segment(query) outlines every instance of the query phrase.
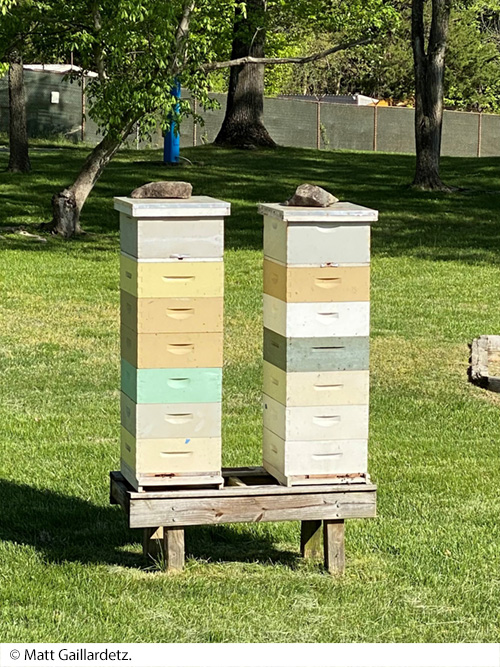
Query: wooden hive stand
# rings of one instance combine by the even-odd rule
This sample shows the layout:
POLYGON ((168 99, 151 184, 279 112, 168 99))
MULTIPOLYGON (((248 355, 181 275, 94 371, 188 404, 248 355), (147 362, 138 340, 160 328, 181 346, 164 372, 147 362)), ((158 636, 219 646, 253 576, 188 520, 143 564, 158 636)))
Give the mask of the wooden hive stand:
POLYGON ((185 558, 184 531, 188 526, 246 522, 286 521, 301 520, 301 553, 304 558, 321 558, 321 535, 323 531, 323 555, 325 567, 331 574, 343 573, 345 564, 344 521, 351 518, 371 518, 376 516, 376 486, 370 483, 342 483, 286 487, 278 484, 274 478, 261 467, 249 468, 225 468, 222 472, 224 486, 219 489, 202 489, 184 488, 135 492, 119 472, 110 472, 110 503, 120 505, 127 514, 130 528, 141 528, 144 532, 144 553, 146 557, 154 552, 158 539, 162 540, 163 562, 167 571, 182 570, 185 558))

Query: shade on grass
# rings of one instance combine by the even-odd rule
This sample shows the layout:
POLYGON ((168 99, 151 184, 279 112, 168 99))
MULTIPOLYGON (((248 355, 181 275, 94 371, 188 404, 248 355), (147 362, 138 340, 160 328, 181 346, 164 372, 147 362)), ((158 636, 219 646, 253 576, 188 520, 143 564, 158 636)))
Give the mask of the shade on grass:
MULTIPOLYGON (((91 234, 68 243, 54 238, 44 244, 2 231, 2 226, 33 225, 49 218, 51 194, 75 176, 86 151, 82 148, 39 149, 32 153, 33 171, 29 176, 1 174, 0 193, 0 347, 0 637, 10 641, 497 641, 500 591, 499 399, 467 383, 468 342, 477 335, 500 332, 498 289, 500 282, 500 159, 443 159, 443 179, 468 189, 450 196, 416 193, 407 188, 413 169, 412 156, 285 149, 268 152, 231 152, 205 147, 183 151, 193 163, 172 170, 161 165, 159 152, 122 151, 102 177, 84 210, 82 224, 91 234), (234 211, 226 226, 226 287, 224 397, 224 464, 259 465, 261 441, 261 360, 262 222, 255 209, 258 201, 283 201, 302 182, 318 183, 340 198, 379 209, 380 219, 373 230, 370 472, 379 486, 379 518, 347 522, 347 574, 336 580, 298 557, 298 523, 222 526, 187 530, 188 569, 174 577, 145 569, 140 554, 140 534, 127 530, 121 510, 108 505, 108 471, 119 466, 119 280, 118 219, 111 200, 148 181, 172 177, 193 182, 194 192, 229 200, 234 211)), ((0 170, 6 166, 7 155, 0 152, 0 170)))

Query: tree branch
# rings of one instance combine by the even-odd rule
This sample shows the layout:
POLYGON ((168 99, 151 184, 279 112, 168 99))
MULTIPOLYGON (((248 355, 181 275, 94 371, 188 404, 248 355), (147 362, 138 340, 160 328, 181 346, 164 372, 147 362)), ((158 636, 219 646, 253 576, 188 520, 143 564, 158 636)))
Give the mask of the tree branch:
POLYGON ((424 0, 413 0, 412 4, 411 25, 411 34, 413 50, 416 64, 420 65, 425 57, 425 45, 424 38, 425 32, 423 14, 423 10, 424 0))
POLYGON ((361 39, 350 42, 339 44, 324 51, 307 56, 272 58, 247 56, 231 60, 207 63, 200 66, 201 72, 210 72, 218 69, 249 64, 275 65, 280 64, 303 64, 319 60, 337 52, 372 42, 376 36, 371 37, 361 39))
POLYGON ((99 34, 102 29, 102 20, 97 1, 92 3, 92 13, 96 38, 94 40, 93 49, 96 62, 97 70, 100 80, 103 81, 107 78, 106 76, 105 65, 101 41, 99 39, 99 34))
POLYGON ((185 65, 187 60, 187 49, 186 49, 191 17, 196 5, 196 0, 187 0, 187 1, 184 7, 183 13, 176 32, 176 41, 177 51, 174 58, 172 70, 177 74, 185 65))
MULTIPOLYGON (((29 36, 35 34, 41 34, 36 32, 39 26, 39 23, 37 20, 29 29, 24 32, 16 34, 11 43, 6 46, 2 46, 2 48, 0 51, 0 60, 5 59, 12 50, 16 50, 20 48, 26 41, 29 36)), ((0 36, 3 40, 3 35, 0 36)))
POLYGON ((438 58, 444 59, 447 37, 450 13, 451 9, 451 0, 432 0, 432 17, 429 38, 428 55, 438 58))

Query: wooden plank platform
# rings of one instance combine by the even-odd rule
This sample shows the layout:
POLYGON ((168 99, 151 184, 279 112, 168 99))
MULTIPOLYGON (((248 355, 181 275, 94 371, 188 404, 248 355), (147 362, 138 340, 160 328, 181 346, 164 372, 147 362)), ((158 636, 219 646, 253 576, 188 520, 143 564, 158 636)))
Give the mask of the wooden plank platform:
POLYGON ((144 545, 145 555, 149 554, 156 544, 153 540, 163 539, 162 549, 167 570, 181 569, 184 562, 184 526, 249 522, 298 520, 302 522, 301 551, 305 557, 317 558, 320 546, 322 521, 325 565, 330 573, 341 573, 344 568, 344 520, 352 518, 371 518, 376 516, 376 486, 370 483, 330 484, 284 487, 262 468, 251 468, 225 468, 222 473, 225 484, 219 489, 170 488, 138 492, 134 491, 119 472, 110 472, 110 502, 121 506, 127 515, 130 528, 141 528, 145 530, 144 545))

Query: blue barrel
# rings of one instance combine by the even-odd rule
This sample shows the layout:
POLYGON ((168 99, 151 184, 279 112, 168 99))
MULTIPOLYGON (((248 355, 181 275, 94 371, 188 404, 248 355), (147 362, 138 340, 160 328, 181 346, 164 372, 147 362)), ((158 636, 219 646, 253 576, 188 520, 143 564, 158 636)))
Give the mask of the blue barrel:
MULTIPOLYGON (((164 139, 164 157, 163 159, 165 164, 179 164, 180 144, 180 130, 178 122, 173 119, 173 113, 170 117, 170 128, 166 133, 164 139)), ((177 78, 171 90, 171 94, 178 100, 181 98, 181 87, 180 82, 177 78)), ((178 113, 180 109, 180 105, 177 103, 174 107, 174 112, 178 113)))

